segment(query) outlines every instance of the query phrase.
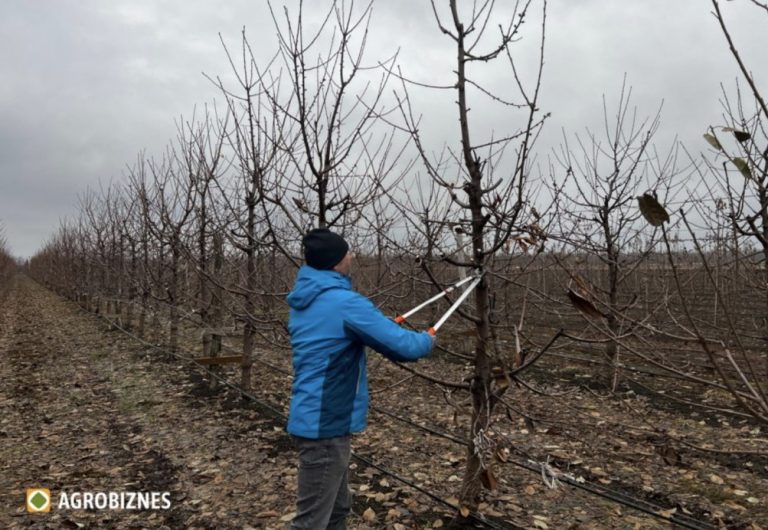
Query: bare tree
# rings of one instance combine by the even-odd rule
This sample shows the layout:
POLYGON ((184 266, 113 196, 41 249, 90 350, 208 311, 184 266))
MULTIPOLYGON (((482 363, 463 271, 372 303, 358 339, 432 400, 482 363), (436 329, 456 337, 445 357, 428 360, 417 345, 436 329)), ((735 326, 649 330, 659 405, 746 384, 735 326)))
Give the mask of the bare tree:
POLYGON ((248 387, 254 338, 258 328, 272 328, 259 333, 265 340, 283 330, 279 340, 286 340, 284 315, 276 303, 288 289, 286 275, 276 275, 278 262, 299 267, 299 240, 310 227, 334 227, 351 239, 363 231, 364 212, 398 179, 390 177, 406 144, 395 146, 392 130, 383 127, 379 117, 386 113, 381 100, 390 74, 383 70, 365 69, 364 58, 371 5, 358 10, 352 2, 333 2, 316 29, 308 30, 302 1, 296 14, 284 8, 282 14, 270 7, 280 46, 275 57, 265 65, 257 63, 244 32, 241 53, 236 59, 225 45, 225 50, 238 85, 230 89, 218 78, 212 80, 225 96, 232 127, 227 130, 227 142, 234 155, 235 178, 233 186, 223 194, 228 213, 226 217, 228 242, 245 254, 243 280, 231 290, 242 297, 243 306, 237 312, 245 327, 241 383, 248 387))
MULTIPOLYGON (((708 193, 723 203, 720 212, 725 214, 734 232, 735 244, 755 245, 761 253, 762 273, 746 278, 752 288, 763 293, 763 310, 754 319, 752 334, 762 335, 763 345, 768 345, 768 108, 763 90, 757 85, 729 30, 718 0, 712 0, 713 12, 734 59, 748 88, 744 91, 738 84, 734 96, 725 92, 722 101, 725 124, 720 127, 711 127, 704 138, 715 150, 715 159, 710 165, 710 173, 715 179, 708 193)), ((757 6, 765 8, 764 4, 753 2, 757 6)))
MULTIPOLYGON (((242 253, 242 259, 237 258, 239 274, 236 284, 226 287, 242 301, 233 309, 235 318, 243 322, 243 356, 241 364, 241 387, 250 389, 254 347, 259 324, 281 324, 274 314, 274 298, 282 294, 279 286, 282 279, 275 273, 278 268, 265 266, 264 259, 274 258, 285 230, 276 189, 279 174, 284 173, 288 162, 285 148, 280 139, 291 134, 287 114, 275 114, 267 103, 261 71, 243 31, 240 57, 236 59, 225 44, 224 48, 231 68, 237 80, 236 88, 226 87, 220 78, 211 79, 221 91, 226 101, 228 119, 231 126, 224 128, 224 139, 233 156, 233 176, 228 185, 218 181, 222 199, 220 220, 227 243, 242 253), (256 314, 258 305, 262 305, 261 315, 256 314), (269 196, 276 200, 265 200, 269 196)), ((285 252, 290 264, 295 262, 289 252, 285 252)))
POLYGON ((519 64, 512 54, 512 46, 519 38, 524 23, 531 15, 533 0, 514 2, 507 24, 499 27, 500 33, 494 38, 488 24, 496 18, 495 2, 487 1, 460 7, 458 2, 451 0, 447 12, 442 12, 433 1, 432 7, 439 30, 455 45, 456 63, 455 78, 441 86, 456 94, 459 127, 457 147, 448 146, 439 157, 432 157, 420 132, 420 119, 415 115, 408 92, 417 83, 401 75, 404 87, 400 106, 405 125, 419 151, 423 166, 431 182, 420 206, 402 206, 412 231, 420 234, 423 267, 428 276, 438 284, 434 271, 439 261, 455 267, 470 269, 482 275, 474 294, 474 308, 462 312, 462 316, 474 326, 476 336, 472 358, 474 368, 470 383, 472 410, 466 467, 459 497, 463 518, 476 507, 482 487, 494 489, 493 454, 497 443, 493 438, 492 418, 495 406, 509 384, 507 373, 514 363, 497 343, 500 338, 497 332, 508 327, 509 315, 501 314, 493 293, 510 280, 501 273, 509 243, 535 229, 530 207, 530 167, 531 147, 546 116, 538 107, 543 66, 546 2, 541 2, 541 35, 537 65, 532 82, 527 87, 519 64), (509 115, 508 122, 518 124, 499 136, 477 133, 483 127, 470 124, 470 90, 480 98, 487 97, 509 115), (481 66, 488 65, 498 71, 498 63, 508 61, 512 87, 516 88, 518 103, 494 94, 480 82, 481 66), (458 231, 466 234, 465 248, 458 248, 454 234, 458 231), (504 158, 510 150, 514 155, 504 158))
POLYGON ((213 119, 206 107, 203 117, 198 120, 193 116, 191 121, 179 123, 179 158, 192 189, 193 213, 189 220, 188 238, 195 241, 193 245, 182 245, 185 255, 185 260, 195 267, 197 272, 197 290, 194 302, 195 311, 204 329, 203 336, 203 356, 211 356, 214 336, 209 332, 210 328, 221 325, 220 297, 214 297, 210 277, 216 256, 211 256, 213 239, 216 229, 213 225, 215 216, 212 211, 216 206, 212 195, 215 191, 216 182, 224 172, 225 161, 223 153, 224 141, 223 129, 227 127, 226 120, 220 124, 213 119))
POLYGON ((282 65, 284 77, 262 72, 261 83, 272 114, 285 117, 281 122, 280 136, 271 139, 284 149, 290 160, 286 174, 264 198, 277 205, 293 227, 296 235, 300 235, 309 227, 337 227, 342 230, 360 220, 363 208, 383 193, 384 182, 403 148, 394 149, 392 132, 381 128, 380 116, 387 113, 381 105, 389 76, 386 70, 372 70, 364 64, 371 4, 358 10, 353 1, 334 1, 315 31, 308 32, 302 1, 295 16, 285 7, 281 15, 270 6, 279 41, 278 64, 282 65), (377 80, 374 71, 383 72, 377 80))
POLYGON ((150 187, 144 180, 134 183, 143 209, 148 229, 159 242, 159 277, 155 282, 160 288, 155 297, 168 306, 169 316, 169 347, 171 351, 176 351, 178 347, 181 299, 182 291, 182 263, 185 228, 194 208, 194 186, 193 179, 198 175, 186 172, 190 167, 183 158, 187 144, 182 134, 178 139, 179 151, 169 148, 163 159, 148 161, 148 172, 152 179, 150 187), (166 262, 164 251, 167 246, 171 258, 166 262))
MULTIPOLYGON (((599 319, 604 317, 609 336, 621 336, 623 323, 619 315, 634 302, 624 286, 656 246, 660 232, 640 219, 640 213, 635 206, 635 197, 649 191, 667 201, 673 179, 677 172, 677 142, 663 155, 651 143, 658 129, 661 109, 651 118, 639 119, 637 109, 631 106, 631 88, 624 80, 615 113, 610 112, 604 95, 603 100, 603 135, 599 136, 588 128, 584 136, 575 135, 576 148, 572 148, 566 136, 555 156, 565 173, 567 182, 555 184, 569 188, 570 192, 559 194, 559 208, 556 217, 561 240, 568 242, 587 261, 585 270, 589 271, 595 266, 589 263, 590 256, 600 260, 594 274, 585 279, 574 271, 569 271, 576 284, 569 292, 569 297, 597 298, 608 307, 603 315, 593 314, 599 319)), ((615 391, 620 378, 618 342, 612 340, 605 343, 605 354, 612 367, 611 388, 615 391)))
MULTIPOLYGON (((732 229, 734 244, 734 274, 748 286, 742 296, 747 299, 757 292, 762 297, 763 311, 738 313, 730 303, 722 306, 722 324, 704 319, 696 313, 691 294, 684 289, 685 283, 680 266, 662 224, 668 260, 672 271, 682 314, 680 320, 672 319, 676 324, 675 335, 678 340, 694 340, 715 376, 714 381, 687 374, 692 381, 726 391, 731 401, 720 407, 747 414, 762 422, 768 422, 768 391, 764 377, 768 370, 768 357, 765 346, 768 341, 768 135, 765 125, 768 121, 768 111, 763 94, 748 69, 729 31, 718 0, 712 0, 713 12, 733 56, 749 89, 745 96, 738 85, 735 96, 725 95, 722 100, 726 124, 718 128, 710 127, 704 138, 714 150, 715 162, 706 159, 710 172, 701 179, 708 195, 705 200, 714 201, 714 215, 723 215, 732 229), (737 249, 753 246, 758 250, 751 256, 737 249)), ((707 288, 713 292, 716 301, 724 299, 722 286, 712 265, 712 256, 700 242, 700 233, 689 219, 690 211, 681 208, 678 212, 700 261, 707 288)), ((714 221, 715 227, 722 219, 714 221)))

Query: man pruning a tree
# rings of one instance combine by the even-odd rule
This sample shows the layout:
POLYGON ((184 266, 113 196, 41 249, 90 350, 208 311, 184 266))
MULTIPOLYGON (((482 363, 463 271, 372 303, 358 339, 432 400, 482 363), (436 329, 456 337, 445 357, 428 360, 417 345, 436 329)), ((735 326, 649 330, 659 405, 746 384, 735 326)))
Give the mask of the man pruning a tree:
POLYGON ((381 313, 369 299, 353 291, 349 275, 354 255, 342 237, 326 229, 314 229, 303 237, 303 247, 306 264, 300 268, 293 291, 286 297, 290 307, 289 326, 293 356, 294 377, 287 430, 294 438, 299 454, 297 514, 292 524, 292 529, 344 529, 351 502, 348 487, 348 468, 350 456, 350 434, 362 431, 367 423, 368 394, 364 346, 370 347, 395 361, 414 361, 431 353, 434 339, 428 332, 407 331, 381 313))

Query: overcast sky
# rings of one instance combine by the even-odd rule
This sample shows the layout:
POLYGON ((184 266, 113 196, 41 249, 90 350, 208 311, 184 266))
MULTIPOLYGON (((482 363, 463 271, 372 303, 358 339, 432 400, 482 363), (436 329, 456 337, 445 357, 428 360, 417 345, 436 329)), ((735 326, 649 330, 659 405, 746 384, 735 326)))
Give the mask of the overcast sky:
MULTIPOLYGON (((101 181, 118 178, 140 150, 158 154, 175 134, 175 118, 192 115, 193 107, 216 99, 216 90, 202 74, 226 74, 228 68, 218 35, 236 46, 243 25, 256 48, 267 57, 276 49, 275 31, 265 2, 253 0, 1 0, 0 13, 0 216, 13 253, 30 257, 56 228, 60 219, 76 212, 78 194, 101 181)), ((556 145, 564 129, 573 132, 600 125, 602 94, 615 101, 625 72, 641 114, 653 114, 664 99, 659 143, 669 142, 676 135, 693 150, 703 149, 701 136, 708 125, 720 123, 720 82, 731 88, 738 73, 706 0, 549 0, 546 51, 541 108, 553 114, 537 147, 543 154, 556 145)), ((376 0, 367 55, 371 61, 391 55, 400 47, 400 62, 406 74, 422 81, 450 83, 453 48, 435 26, 427 0, 376 0)), ((722 3, 734 37, 761 86, 768 86, 768 16, 743 0, 722 3)), ((456 118, 427 95, 414 95, 434 141, 454 141, 457 135, 456 118)), ((475 102, 474 118, 483 124, 483 101, 475 102)), ((525 36, 533 47, 536 27, 530 27, 525 36)), ((310 0, 313 10, 328 4, 323 0, 310 0)))

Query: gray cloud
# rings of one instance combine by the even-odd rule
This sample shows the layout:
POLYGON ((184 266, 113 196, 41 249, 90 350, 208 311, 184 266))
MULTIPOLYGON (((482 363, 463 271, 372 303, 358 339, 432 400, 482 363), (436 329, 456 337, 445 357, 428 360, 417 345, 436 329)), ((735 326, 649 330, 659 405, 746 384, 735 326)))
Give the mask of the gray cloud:
MULTIPOLYGON (((117 178, 142 148, 158 154, 175 134, 174 118, 191 115, 194 107, 216 98, 216 91, 200 72, 226 76, 229 69, 217 34, 236 48, 243 25, 253 45, 267 59, 276 48, 273 25, 265 3, 241 0, 218 3, 195 0, 112 0, 5 0, 0 8, 0 68, 5 73, 0 88, 0 215, 13 251, 20 255, 32 255, 62 218, 75 212, 78 193, 102 180, 117 178)), ((663 99, 665 103, 659 142, 669 142, 676 134, 695 150, 701 149, 701 135, 707 125, 720 123, 720 82, 730 89, 738 73, 705 0, 647 0, 642 2, 549 0, 546 60, 541 107, 553 113, 538 147, 544 153, 559 142, 561 127, 573 132, 601 125, 602 93, 615 102, 625 72, 641 114, 652 114, 663 99)), ((434 26, 429 3, 400 0, 376 2, 368 51, 369 59, 388 56, 400 47, 400 64, 407 75, 422 82, 451 83, 454 53, 449 40, 434 26)), ((742 1, 723 3, 737 42, 763 87, 767 84, 768 45, 767 18, 742 1)), ((414 88, 412 96, 424 118, 424 129, 434 146, 457 138, 454 97, 451 92, 436 93, 414 88)), ((485 133, 510 128, 510 118, 480 97, 473 106, 472 122, 485 133)), ((505 94, 512 81, 507 68, 480 66, 471 73, 505 94)), ((536 46, 536 15, 532 19, 515 57, 523 69, 531 69, 536 46)))

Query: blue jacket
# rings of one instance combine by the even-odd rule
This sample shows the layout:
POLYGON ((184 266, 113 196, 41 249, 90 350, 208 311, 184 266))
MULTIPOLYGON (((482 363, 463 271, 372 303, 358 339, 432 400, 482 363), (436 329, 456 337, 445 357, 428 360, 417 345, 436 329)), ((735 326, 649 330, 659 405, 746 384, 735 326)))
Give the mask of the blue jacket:
POLYGON ((291 337, 294 375, 287 431, 296 436, 314 439, 334 437, 362 431, 367 423, 368 394, 364 346, 368 346, 396 361, 414 361, 431 353, 433 338, 425 332, 407 331, 382 314, 369 299, 353 291, 350 278, 335 271, 318 270, 305 265, 299 270, 294 289, 286 298, 290 308, 288 329, 291 337))

